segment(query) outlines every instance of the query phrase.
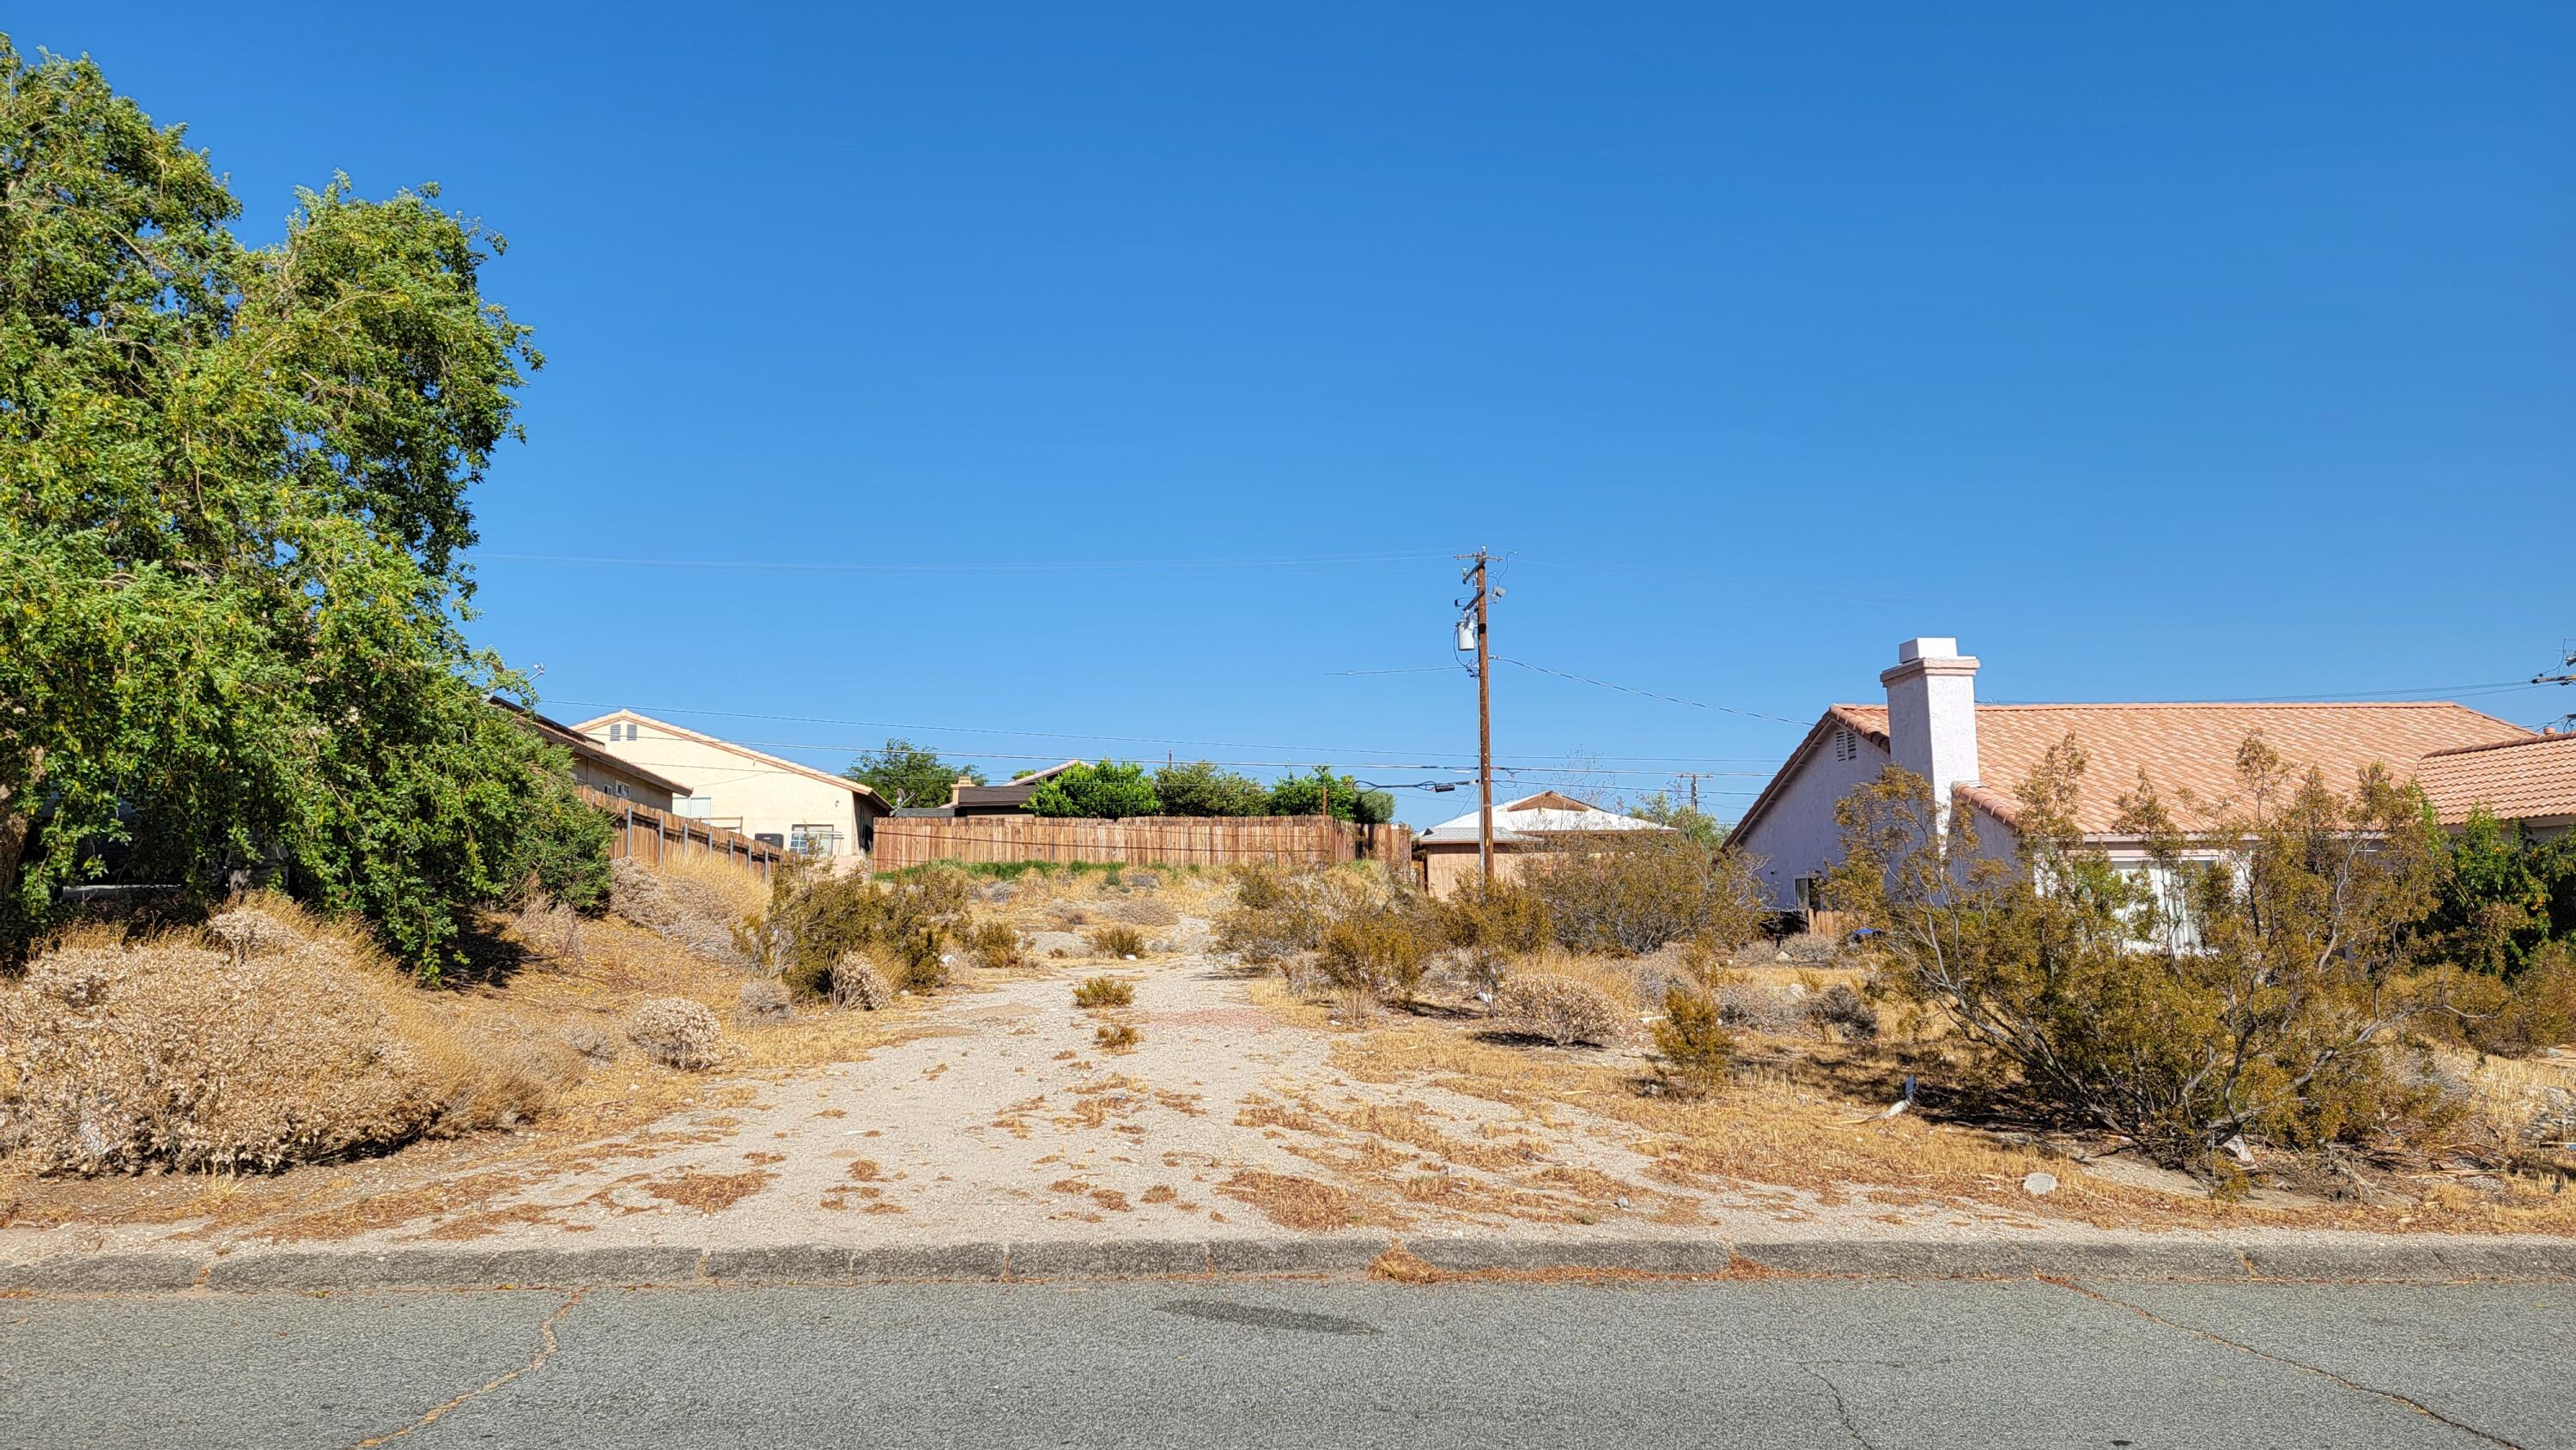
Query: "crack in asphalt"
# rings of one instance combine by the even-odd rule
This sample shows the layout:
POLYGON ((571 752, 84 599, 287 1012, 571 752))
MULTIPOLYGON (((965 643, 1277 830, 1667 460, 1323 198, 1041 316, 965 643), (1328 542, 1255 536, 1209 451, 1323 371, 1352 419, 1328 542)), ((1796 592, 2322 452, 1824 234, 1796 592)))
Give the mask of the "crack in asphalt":
POLYGON ((1801 1363, 1797 1368, 1825 1387, 1833 1399, 1838 1418, 1854 1444, 1865 1450, 1877 1450, 1861 1432, 1851 1414, 1844 1396, 1837 1385, 1829 1378, 1812 1366, 1801 1363))
POLYGON ((448 1413, 474 1400, 493 1393, 514 1380, 541 1367, 556 1355, 560 1347, 556 1327, 590 1292, 586 1286, 574 1291, 570 1297, 548 1315, 538 1326, 540 1346, 531 1359, 476 1388, 464 1392, 430 1409, 413 1422, 399 1429, 357 1441, 350 1450, 367 1450, 398 1440, 432 1424, 448 1413))
POLYGON ((2275 1353, 2193 1325, 2167 1319, 2141 1306, 2077 1283, 2051 1276, 2041 1276, 2043 1281, 2107 1305, 2121 1308, 2160 1326, 2175 1329, 2264 1360, 2308 1373, 2349 1389, 2398 1404, 2440 1424, 2507 1450, 2525 1450, 2517 1443, 2458 1420, 2404 1394, 2365 1384, 2289 1356, 2275 1353))

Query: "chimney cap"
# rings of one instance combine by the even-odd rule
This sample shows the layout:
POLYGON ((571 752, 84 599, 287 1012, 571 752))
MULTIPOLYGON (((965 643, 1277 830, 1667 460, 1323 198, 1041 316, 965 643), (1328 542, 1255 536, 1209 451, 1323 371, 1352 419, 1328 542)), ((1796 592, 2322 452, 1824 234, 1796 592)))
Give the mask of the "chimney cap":
POLYGON ((1899 663, 1911 663, 1919 660, 1960 658, 1957 639, 1953 637, 1926 637, 1908 639, 1898 646, 1899 663))

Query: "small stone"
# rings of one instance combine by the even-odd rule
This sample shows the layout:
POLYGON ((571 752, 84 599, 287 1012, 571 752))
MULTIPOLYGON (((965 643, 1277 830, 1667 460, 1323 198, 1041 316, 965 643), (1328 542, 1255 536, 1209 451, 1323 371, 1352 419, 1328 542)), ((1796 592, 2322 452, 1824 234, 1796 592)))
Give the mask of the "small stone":
POLYGON ((2044 1171, 2033 1171, 2022 1180, 2022 1187, 2025 1192, 2035 1196, 2045 1196, 2056 1190, 2060 1182, 2054 1175, 2044 1171))

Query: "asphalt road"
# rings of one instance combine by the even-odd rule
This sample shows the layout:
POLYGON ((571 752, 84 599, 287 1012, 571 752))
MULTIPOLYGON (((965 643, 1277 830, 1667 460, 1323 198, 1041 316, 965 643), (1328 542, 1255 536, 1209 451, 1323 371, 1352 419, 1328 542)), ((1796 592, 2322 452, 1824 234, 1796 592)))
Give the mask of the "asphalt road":
POLYGON ((1106 1284, 447 1292, 0 1300, 0 1446, 681 1446, 1467 1446, 2164 1447, 2576 1445, 2576 1285, 2416 1287, 1797 1281, 1630 1285, 1451 1285, 1229 1280, 1106 1284))

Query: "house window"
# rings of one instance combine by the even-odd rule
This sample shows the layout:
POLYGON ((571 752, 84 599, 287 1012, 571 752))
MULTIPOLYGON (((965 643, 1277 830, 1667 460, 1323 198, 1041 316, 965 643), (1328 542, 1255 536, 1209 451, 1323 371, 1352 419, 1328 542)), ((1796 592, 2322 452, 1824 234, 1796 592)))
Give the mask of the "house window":
POLYGON ((631 799, 631 793, 628 785, 621 781, 611 781, 610 792, 616 797, 622 799, 631 799))
POLYGON ((702 795, 674 798, 673 813, 684 818, 707 819, 712 813, 712 797, 702 795))
POLYGON ((832 825, 795 825, 790 828, 788 845, 792 851, 826 856, 840 854, 841 833, 832 825))

